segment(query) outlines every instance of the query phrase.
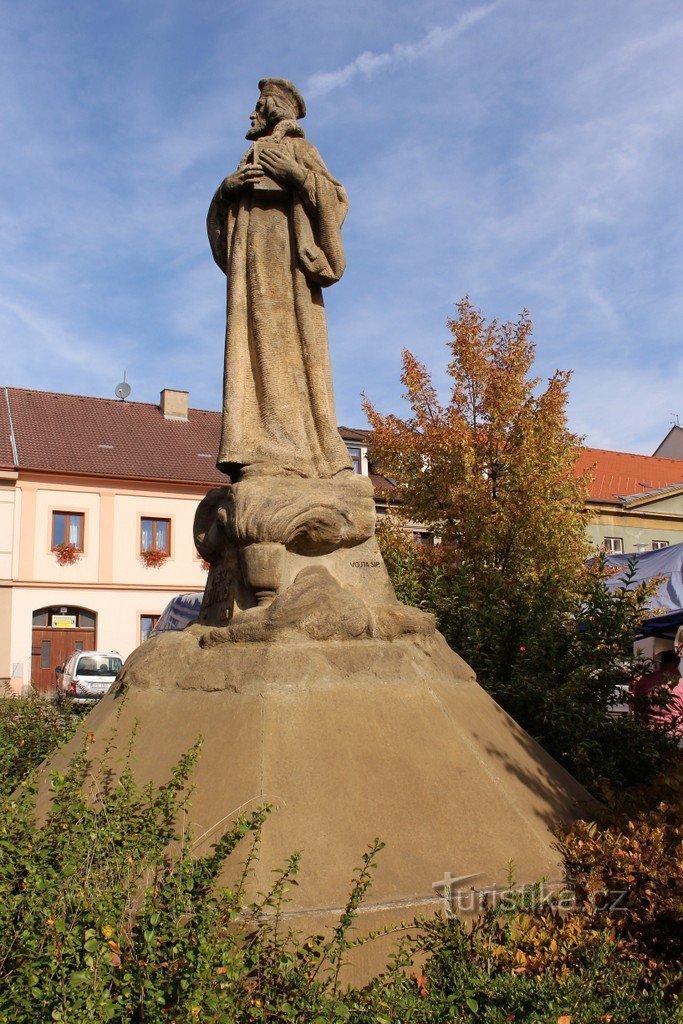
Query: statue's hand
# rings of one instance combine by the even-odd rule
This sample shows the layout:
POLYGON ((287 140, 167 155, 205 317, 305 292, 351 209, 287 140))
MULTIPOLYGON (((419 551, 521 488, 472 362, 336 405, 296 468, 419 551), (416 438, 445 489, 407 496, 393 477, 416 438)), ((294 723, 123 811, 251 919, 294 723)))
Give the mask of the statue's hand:
POLYGON ((294 159, 289 156, 280 148, 262 148, 259 154, 259 162, 266 173, 280 183, 291 188, 301 186, 306 178, 306 172, 294 159))
POLYGON ((252 164, 247 164, 225 178, 221 186, 221 192, 224 198, 228 199, 237 194, 258 180, 263 177, 263 171, 260 166, 252 164))

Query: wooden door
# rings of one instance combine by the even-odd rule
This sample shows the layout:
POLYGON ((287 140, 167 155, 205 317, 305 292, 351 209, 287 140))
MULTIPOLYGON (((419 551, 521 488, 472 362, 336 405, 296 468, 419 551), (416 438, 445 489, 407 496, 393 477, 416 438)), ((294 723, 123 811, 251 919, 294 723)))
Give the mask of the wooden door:
POLYGON ((31 680, 34 689, 45 695, 54 694, 56 687, 56 667, 64 665, 69 656, 77 650, 95 650, 95 629, 74 628, 64 629, 48 627, 34 627, 32 633, 31 680))

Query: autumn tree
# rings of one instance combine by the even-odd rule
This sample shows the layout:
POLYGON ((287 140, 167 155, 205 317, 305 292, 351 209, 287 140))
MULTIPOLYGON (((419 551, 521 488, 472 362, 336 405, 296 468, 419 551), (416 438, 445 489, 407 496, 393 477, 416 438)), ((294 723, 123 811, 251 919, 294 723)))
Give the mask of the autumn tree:
POLYGON ((584 518, 586 482, 573 471, 582 441, 568 429, 566 418, 569 372, 557 370, 543 389, 532 373, 535 351, 530 317, 524 312, 515 323, 488 322, 466 297, 457 306, 457 317, 448 321, 450 358, 448 369, 450 387, 447 402, 441 402, 427 369, 408 350, 403 353, 402 380, 411 414, 406 418, 381 414, 366 400, 365 409, 374 431, 373 456, 383 471, 399 483, 398 513, 428 526, 441 539, 439 562, 456 565, 468 592, 460 595, 478 621, 476 629, 471 615, 461 615, 461 629, 474 635, 454 637, 486 668, 505 676, 511 659, 537 614, 536 603, 552 604, 553 596, 575 591, 587 551, 584 518), (476 646, 497 648, 492 664, 476 646))
POLYGON ((399 485, 389 496, 397 517, 426 524, 441 541, 433 549, 413 544, 387 520, 377 530, 381 546, 400 599, 434 610, 448 642, 473 665, 482 683, 543 744, 588 784, 603 776, 622 782, 649 774, 661 761, 667 743, 629 718, 619 722, 607 713, 629 677, 629 656, 636 625, 643 616, 647 597, 642 593, 610 596, 596 572, 586 567, 585 502, 588 481, 574 471, 582 440, 568 429, 566 415, 570 372, 558 370, 544 385, 532 374, 535 354, 531 321, 526 311, 513 323, 487 322, 465 297, 457 306, 457 316, 449 322, 448 400, 441 401, 427 369, 409 352, 404 350, 402 379, 410 415, 383 415, 366 399, 365 409, 374 431, 372 460, 399 485))
POLYGON ((458 305, 458 317, 448 321, 451 359, 447 367, 451 383, 448 404, 441 404, 427 369, 408 351, 404 350, 402 379, 412 414, 405 420, 394 415, 383 416, 366 400, 365 409, 374 431, 373 454, 379 465, 401 485, 399 510, 414 520, 427 524, 474 572, 566 582, 582 563, 586 549, 583 511, 586 494, 585 481, 572 472, 582 443, 566 426, 568 372, 558 370, 539 393, 540 380, 530 375, 535 353, 530 317, 524 312, 515 323, 487 323, 465 298, 458 305))

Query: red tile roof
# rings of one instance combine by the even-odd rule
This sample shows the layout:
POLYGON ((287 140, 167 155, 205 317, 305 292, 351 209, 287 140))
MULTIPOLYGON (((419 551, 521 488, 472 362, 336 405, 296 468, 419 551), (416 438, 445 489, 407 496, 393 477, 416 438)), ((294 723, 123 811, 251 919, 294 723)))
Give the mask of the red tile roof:
POLYGON ((147 403, 123 401, 14 388, 7 388, 14 427, 20 468, 64 473, 151 480, 167 480, 217 485, 226 483, 228 479, 215 468, 220 428, 220 413, 190 409, 187 421, 165 420, 158 406, 147 403))
MULTIPOLYGON (((0 388, 0 469, 15 467, 10 438, 8 404, 11 411, 18 453, 18 468, 63 473, 145 480, 167 480, 217 486, 227 484, 228 478, 215 468, 221 425, 221 413, 189 408, 187 421, 165 419, 157 404, 106 399, 17 388, 0 388)), ((340 433, 344 440, 366 443, 371 432, 341 427, 340 433)), ((387 484, 383 477, 372 482, 378 486, 387 484)))
POLYGON ((592 472, 593 478, 589 491, 589 500, 620 504, 620 497, 654 491, 673 484, 683 483, 683 461, 652 456, 632 454, 585 447, 576 463, 577 474, 588 470, 592 472))
MULTIPOLYGON (((177 481, 210 486, 225 485, 228 479, 215 468, 221 418, 218 412, 190 408, 187 421, 165 419, 158 405, 7 387, 0 389, 0 469, 12 469, 15 465, 11 443, 10 410, 18 456, 17 468, 128 479, 177 481)), ((594 477, 589 494, 590 500, 619 504, 622 496, 642 493, 683 482, 683 461, 640 455, 585 448, 576 463, 577 473, 592 469, 594 477)), ((346 442, 369 444, 371 431, 340 426, 340 434, 346 442)), ((389 481, 374 474, 371 467, 371 477, 376 487, 392 486, 389 481)))

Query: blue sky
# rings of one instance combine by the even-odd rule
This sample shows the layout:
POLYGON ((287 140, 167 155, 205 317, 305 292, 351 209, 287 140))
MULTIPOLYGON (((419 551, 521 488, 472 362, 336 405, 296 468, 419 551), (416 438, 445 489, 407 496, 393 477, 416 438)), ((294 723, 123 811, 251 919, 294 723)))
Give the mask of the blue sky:
POLYGON ((4 243, 0 269, 0 335, 4 354, 2 383, 109 397, 126 368, 135 400, 154 401, 164 386, 188 389, 194 407, 219 408, 225 284, 210 255, 203 222, 213 190, 246 150, 245 133, 261 75, 294 79, 308 101, 305 131, 348 190, 351 206, 344 233, 349 268, 341 282, 326 293, 339 422, 361 425, 360 392, 364 390, 384 412, 400 410, 400 351, 406 345, 444 382, 446 319, 465 292, 488 315, 508 320, 526 306, 533 313, 539 374, 572 367, 570 423, 593 446, 650 453, 669 428, 672 413, 683 415, 683 207, 683 8, 679 0, 501 0, 497 2, 272 0, 144 0, 5 0, 0 11, 0 229, 4 243))

